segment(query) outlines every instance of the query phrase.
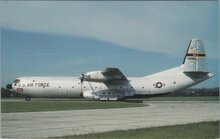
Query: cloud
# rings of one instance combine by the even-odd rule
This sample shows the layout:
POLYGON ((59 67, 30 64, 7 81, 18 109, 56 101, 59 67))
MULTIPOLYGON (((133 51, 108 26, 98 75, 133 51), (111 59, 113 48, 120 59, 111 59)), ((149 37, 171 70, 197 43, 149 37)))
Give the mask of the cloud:
MULTIPOLYGON (((109 1, 103 2, 67 2, 49 2, 45 1, 35 2, 9 2, 3 0, 1 8, 1 23, 2 27, 20 30, 24 31, 41 32, 56 34, 62 34, 66 35, 88 37, 117 44, 121 46, 145 51, 160 52, 177 56, 181 54, 185 51, 189 41, 193 37, 198 37, 204 39, 209 48, 218 47, 217 34, 213 34, 214 27, 218 27, 217 20, 218 15, 213 14, 217 8, 216 1, 188 2, 177 2, 173 1, 167 2, 156 2, 142 1, 136 2, 132 1, 124 2, 113 2, 109 1)), ((218 55, 214 49, 209 50, 212 56, 218 55)))

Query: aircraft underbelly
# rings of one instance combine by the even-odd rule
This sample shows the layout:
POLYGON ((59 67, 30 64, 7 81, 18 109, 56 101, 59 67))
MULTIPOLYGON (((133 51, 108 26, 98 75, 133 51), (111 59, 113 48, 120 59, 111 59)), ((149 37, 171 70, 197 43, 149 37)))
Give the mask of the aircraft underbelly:
POLYGON ((58 88, 60 87, 56 88, 58 87, 53 88, 51 87, 52 88, 40 89, 25 89, 24 87, 24 91, 23 94, 26 95, 34 97, 80 97, 80 88, 72 89, 74 88, 58 88))

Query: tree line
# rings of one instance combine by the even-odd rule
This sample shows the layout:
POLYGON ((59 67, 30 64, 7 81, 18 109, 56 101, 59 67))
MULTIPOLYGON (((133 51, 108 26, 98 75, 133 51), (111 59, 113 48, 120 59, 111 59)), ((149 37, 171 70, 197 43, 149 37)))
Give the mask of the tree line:
POLYGON ((214 87, 216 88, 190 88, 174 92, 168 95, 171 96, 219 96, 219 87, 214 87))
POLYGON ((1 98, 8 98, 13 97, 11 98, 16 97, 14 98, 19 97, 25 97, 17 93, 15 93, 10 90, 3 88, 1 88, 1 98))

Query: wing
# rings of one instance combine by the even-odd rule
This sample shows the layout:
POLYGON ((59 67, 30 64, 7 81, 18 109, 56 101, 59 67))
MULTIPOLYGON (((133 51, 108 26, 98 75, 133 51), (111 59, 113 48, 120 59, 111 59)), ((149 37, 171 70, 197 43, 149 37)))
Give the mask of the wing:
POLYGON ((103 76, 107 79, 107 82, 116 81, 127 81, 127 79, 125 75, 117 68, 107 68, 103 71, 102 72, 103 76))
POLYGON ((94 71, 88 72, 82 75, 83 76, 79 78, 83 81, 101 82, 105 83, 106 85, 108 84, 112 84, 116 83, 114 84, 125 83, 127 81, 128 81, 124 74, 117 68, 107 68, 103 71, 94 71))
POLYGON ((110 91, 118 93, 122 95, 123 96, 125 96, 126 93, 130 94, 134 94, 135 92, 136 91, 132 89, 130 90, 126 88, 128 87, 128 86, 133 88, 129 82, 129 81, 123 73, 117 68, 106 68, 105 70, 101 72, 103 75, 107 80, 103 82, 108 88, 110 91), (126 89, 118 89, 122 87, 123 85, 126 89))

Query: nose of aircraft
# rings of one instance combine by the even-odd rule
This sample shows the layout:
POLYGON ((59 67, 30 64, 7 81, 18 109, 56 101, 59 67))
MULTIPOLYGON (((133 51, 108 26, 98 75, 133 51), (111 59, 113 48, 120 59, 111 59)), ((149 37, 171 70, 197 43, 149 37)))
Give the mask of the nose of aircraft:
POLYGON ((6 87, 8 89, 12 89, 12 84, 7 84, 6 87))

